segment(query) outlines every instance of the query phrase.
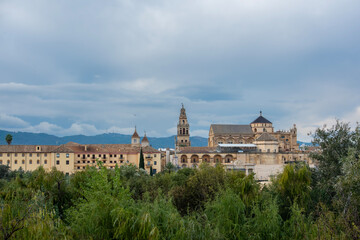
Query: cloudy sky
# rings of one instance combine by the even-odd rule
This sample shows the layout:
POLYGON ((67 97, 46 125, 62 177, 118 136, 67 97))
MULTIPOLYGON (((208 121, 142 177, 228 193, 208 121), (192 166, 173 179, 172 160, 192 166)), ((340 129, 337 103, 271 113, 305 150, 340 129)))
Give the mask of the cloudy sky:
POLYGON ((181 102, 186 107, 192 135, 207 137, 210 123, 247 124, 256 118, 262 109, 264 116, 274 123, 275 129, 288 129, 296 122, 300 140, 309 140, 307 133, 324 124, 338 119, 353 123, 360 120, 360 1, 356 0, 194 0, 57 0, 0 0, 0 129, 48 133, 60 136, 78 134, 93 135, 106 132, 131 133, 135 124, 141 134, 145 129, 149 136, 168 136, 176 133, 176 128, 181 102))

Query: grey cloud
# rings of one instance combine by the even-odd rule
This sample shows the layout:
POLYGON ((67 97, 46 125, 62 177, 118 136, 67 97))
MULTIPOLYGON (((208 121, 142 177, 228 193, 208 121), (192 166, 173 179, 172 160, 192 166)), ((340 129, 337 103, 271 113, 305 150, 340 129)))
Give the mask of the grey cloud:
POLYGON ((50 123, 41 126, 44 131, 52 131, 51 124, 70 130, 72 123, 88 124, 98 129, 107 129, 111 127, 127 128, 136 124, 161 135, 176 124, 180 102, 186 103, 194 132, 203 134, 207 128, 203 122, 218 122, 245 123, 251 121, 261 108, 279 128, 287 128, 294 122, 306 127, 312 122, 316 123, 333 116, 340 118, 350 115, 357 108, 359 83, 360 33, 358 32, 360 3, 356 0, 284 1, 278 0, 264 1, 212 1, 163 1, 65 1, 51 2, 44 0, 28 2, 16 0, 0 1, 0 103, 0 113, 25 119, 44 119, 30 124, 35 127, 42 122, 50 123))

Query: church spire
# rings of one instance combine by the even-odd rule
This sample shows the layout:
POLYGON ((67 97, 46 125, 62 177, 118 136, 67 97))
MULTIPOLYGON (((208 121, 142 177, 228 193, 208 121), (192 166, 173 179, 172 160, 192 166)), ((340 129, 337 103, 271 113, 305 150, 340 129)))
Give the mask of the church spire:
POLYGON ((189 126, 184 105, 182 103, 181 107, 182 105, 180 112, 179 121, 177 127, 177 147, 183 147, 190 146, 190 141, 189 126))

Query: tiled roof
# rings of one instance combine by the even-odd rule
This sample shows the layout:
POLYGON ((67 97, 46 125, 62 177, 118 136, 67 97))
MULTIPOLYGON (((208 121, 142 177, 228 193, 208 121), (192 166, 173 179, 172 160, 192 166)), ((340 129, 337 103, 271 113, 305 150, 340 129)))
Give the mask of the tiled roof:
POLYGON ((149 142, 149 141, 146 135, 145 134, 142 140, 142 142, 149 142))
POLYGON ((260 134, 262 135, 255 140, 256 141, 278 141, 276 138, 269 134, 270 133, 264 132, 266 133, 260 134))
POLYGON ((213 129, 213 133, 216 134, 253 134, 253 132, 250 125, 240 125, 222 124, 213 124, 209 127, 213 129))
POLYGON ((52 145, 0 145, 0 152, 5 153, 5 152, 12 153, 20 153, 24 152, 25 153, 30 152, 28 153, 41 152, 47 152, 47 153, 51 152, 60 146, 52 145), (36 150, 37 148, 35 147, 40 146, 40 150, 36 150))
MULTIPOLYGON (((18 153, 27 152, 47 152, 47 153, 51 152, 60 153, 64 152, 68 153, 72 152, 77 153, 140 153, 140 146, 133 146, 130 144, 94 144, 86 145, 86 152, 85 149, 85 145, 77 144, 73 144, 67 145, 59 145, 61 146, 53 145, 0 145, 0 153, 5 153, 9 152, 10 153, 14 152, 18 153), (36 151, 36 146, 40 146, 41 151, 36 151)), ((147 146, 142 148, 144 153, 159 153, 161 152, 149 146, 147 146)))
POLYGON ((132 138, 140 138, 135 128, 134 134, 133 132, 132 138))
POLYGON ((261 115, 251 123, 270 123, 271 125, 271 122, 262 116, 261 115))

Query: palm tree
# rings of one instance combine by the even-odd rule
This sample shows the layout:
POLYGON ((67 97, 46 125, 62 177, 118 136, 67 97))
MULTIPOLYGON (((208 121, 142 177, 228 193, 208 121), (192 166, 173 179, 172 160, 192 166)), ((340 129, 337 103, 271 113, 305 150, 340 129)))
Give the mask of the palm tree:
POLYGON ((9 145, 10 145, 13 139, 12 135, 11 134, 7 134, 5 138, 5 139, 8 144, 9 145))

